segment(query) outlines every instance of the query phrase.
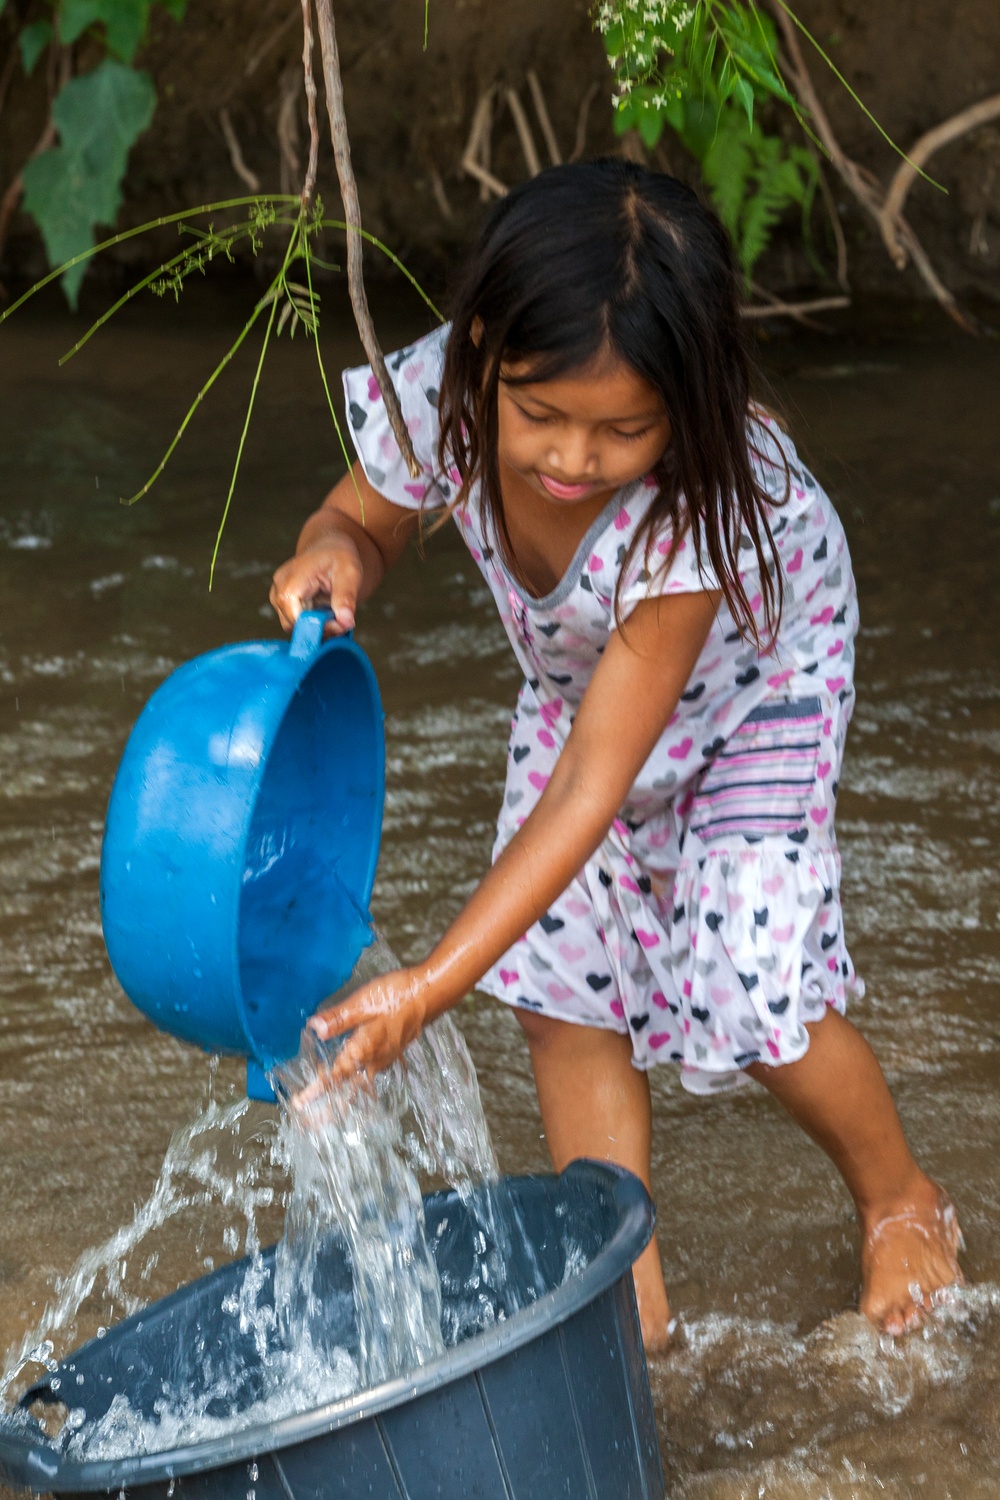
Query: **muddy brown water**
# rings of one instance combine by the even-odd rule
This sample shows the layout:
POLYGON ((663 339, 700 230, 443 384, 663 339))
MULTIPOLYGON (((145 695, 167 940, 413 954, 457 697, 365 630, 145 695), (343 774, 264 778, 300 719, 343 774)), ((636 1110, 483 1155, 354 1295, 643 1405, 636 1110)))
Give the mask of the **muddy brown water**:
MULTIPOLYGON (((884 1346, 855 1312, 858 1241, 847 1196, 829 1165, 757 1088, 733 1099, 692 1100, 666 1067, 655 1073, 655 1185, 665 1266, 679 1325, 674 1351, 651 1367, 669 1496, 695 1500, 868 1496, 986 1497, 1000 1494, 1000 1037, 996 990, 1000 979, 998 557, 1000 542, 1000 348, 961 340, 928 312, 865 331, 779 340, 763 350, 776 393, 848 526, 862 597, 858 709, 849 744, 840 816, 848 936, 869 993, 852 1013, 881 1056, 914 1146, 957 1199, 973 1287, 919 1336, 884 1346)), ((206 571, 252 366, 243 360, 203 410, 156 491, 130 511, 117 501, 140 484, 239 314, 235 294, 204 294, 177 313, 156 303, 108 332, 63 372, 54 361, 82 327, 53 303, 0 329, 0 1345, 10 1347, 37 1318, 58 1274, 130 1216, 152 1186, 172 1130, 192 1119, 207 1097, 207 1059, 159 1034, 125 1001, 105 961, 98 911, 98 862, 105 800, 128 729, 155 685, 184 658, 230 640, 275 632, 265 601, 270 571, 291 549, 298 524, 342 468, 307 345, 283 341, 267 374, 211 596, 206 571)), ((456 534, 445 532, 403 563, 364 615, 358 636, 376 665, 387 709, 388 795, 375 913, 404 958, 422 952, 472 888, 488 859, 517 672, 488 595, 456 534)), ((504 1170, 544 1169, 547 1160, 525 1049, 513 1016, 493 1001, 470 999, 460 1008, 504 1170)), ((155 1282, 163 1289, 197 1272, 182 1232, 165 1235, 155 1282)), ((357 359, 357 348, 340 305, 327 311, 326 354, 332 367, 357 359)), ((382 321, 402 341, 422 327, 419 310, 391 306, 382 321)), ((222 1062, 218 1092, 238 1093, 240 1067, 222 1062)))

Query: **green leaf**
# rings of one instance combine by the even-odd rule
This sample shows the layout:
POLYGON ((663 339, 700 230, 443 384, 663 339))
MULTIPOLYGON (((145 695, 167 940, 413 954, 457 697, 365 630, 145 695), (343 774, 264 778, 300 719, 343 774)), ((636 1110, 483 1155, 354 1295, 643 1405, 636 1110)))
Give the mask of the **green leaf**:
POLYGON ((750 130, 753 130, 754 89, 745 77, 738 77, 733 84, 733 94, 737 101, 744 109, 750 130))
POLYGON ((152 0, 62 0, 59 23, 60 40, 69 45, 95 24, 103 24, 108 51, 126 63, 131 62, 145 34, 152 0))
MULTIPOLYGON (((93 72, 68 82, 54 101, 52 113, 61 144, 33 159, 24 170, 24 206, 40 226, 50 265, 59 266, 90 248, 97 224, 113 224, 121 203, 121 187, 131 147, 152 118, 156 101, 155 89, 148 75, 106 58, 93 72)), ((62 282, 70 305, 75 307, 85 267, 81 264, 67 271, 62 282)))
POLYGON ((53 32, 50 22, 43 19, 26 26, 22 31, 19 38, 19 45, 23 70, 27 76, 31 75, 40 56, 51 40, 53 32))

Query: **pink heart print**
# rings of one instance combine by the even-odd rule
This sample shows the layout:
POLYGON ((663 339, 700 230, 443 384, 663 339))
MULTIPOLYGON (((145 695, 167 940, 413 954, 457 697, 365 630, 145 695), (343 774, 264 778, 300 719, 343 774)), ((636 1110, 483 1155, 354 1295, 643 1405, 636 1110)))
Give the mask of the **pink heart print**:
POLYGON ((636 936, 643 948, 650 949, 658 945, 661 940, 657 934, 641 929, 636 928, 636 936))
POLYGON ((528 776, 529 783, 540 791, 544 790, 550 780, 549 776, 536 771, 531 771, 528 776))
POLYGON ((626 509, 622 508, 615 517, 614 525, 616 530, 622 531, 627 528, 630 523, 630 516, 626 509))
POLYGON ((668 747, 668 757, 675 759, 684 759, 689 755, 693 745, 693 741, 691 737, 685 737, 679 744, 668 747))
POLYGON ((792 573, 797 572, 801 569, 803 561, 803 551, 799 547, 787 566, 787 572, 792 573))
POLYGON ((504 985, 509 985, 518 981, 519 976, 517 971, 504 968, 499 968, 499 976, 504 985))
POLYGON ((540 707, 541 716, 546 725, 551 728, 554 723, 558 720, 562 707, 562 698, 557 698, 544 703, 540 707))
POLYGON ((582 946, 574 945, 567 942, 559 943, 558 950, 561 957, 571 964, 579 961, 585 954, 585 948, 582 946))
POLYGON ((417 362, 407 364, 403 370, 404 378, 411 384, 417 380, 424 369, 424 364, 422 360, 417 362))
POLYGON ((369 401, 376 403, 382 400, 382 394, 379 385, 373 373, 368 380, 368 397, 369 401))
POLYGON ((573 994, 573 990, 569 987, 552 981, 547 987, 548 993, 553 1000, 558 1001, 565 1001, 571 998, 573 994))

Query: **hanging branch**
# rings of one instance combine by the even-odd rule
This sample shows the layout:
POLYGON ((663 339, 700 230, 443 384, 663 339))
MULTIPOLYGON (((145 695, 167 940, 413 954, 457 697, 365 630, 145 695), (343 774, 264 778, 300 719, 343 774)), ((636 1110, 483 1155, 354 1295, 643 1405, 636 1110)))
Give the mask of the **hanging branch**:
POLYGON ((312 65, 313 41, 310 0, 301 0, 303 31, 303 53, 302 57, 304 88, 306 97, 309 138, 309 146, 307 170, 301 193, 301 202, 304 209, 310 206, 315 190, 318 163, 319 135, 317 113, 317 93, 312 65))
POLYGON ((369 310, 362 269, 363 240, 357 185, 352 166, 343 94, 343 87, 331 0, 315 0, 330 129, 347 228, 347 266, 349 294, 359 334, 384 401, 388 420, 398 447, 413 478, 420 478, 422 470, 414 452, 396 392, 388 373, 369 310))

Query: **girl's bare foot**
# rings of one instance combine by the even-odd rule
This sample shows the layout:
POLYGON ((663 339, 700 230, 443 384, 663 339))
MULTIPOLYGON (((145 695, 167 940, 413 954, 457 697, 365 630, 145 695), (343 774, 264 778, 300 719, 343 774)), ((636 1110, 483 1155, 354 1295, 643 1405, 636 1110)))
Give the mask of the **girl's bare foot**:
POLYGON ((965 1282, 957 1258, 963 1243, 953 1203, 940 1187, 921 1174, 913 1192, 899 1200, 862 1215, 862 1290, 859 1307, 882 1331, 898 1337, 920 1326, 945 1288, 965 1282))

